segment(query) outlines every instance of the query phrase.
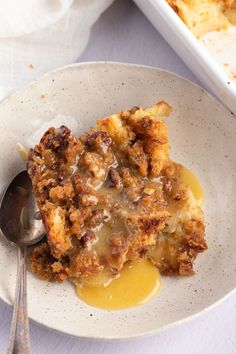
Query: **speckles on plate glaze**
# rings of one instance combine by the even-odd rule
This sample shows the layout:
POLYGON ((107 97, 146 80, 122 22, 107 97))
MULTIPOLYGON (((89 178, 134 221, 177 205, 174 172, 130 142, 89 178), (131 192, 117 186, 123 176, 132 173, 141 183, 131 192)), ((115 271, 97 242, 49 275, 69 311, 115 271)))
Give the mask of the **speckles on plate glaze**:
MULTIPOLYGON (((84 124, 77 128, 85 130, 94 124, 95 119, 138 104, 146 106, 163 99, 173 105, 173 114, 166 120, 169 130, 172 155, 175 159, 191 169, 198 177, 206 192, 206 198, 204 207, 207 218, 207 238, 210 249, 198 257, 196 264, 197 275, 189 278, 173 278, 163 277, 163 287, 158 296, 143 307, 121 311, 104 311, 87 306, 76 297, 73 287, 68 283, 60 284, 46 283, 35 278, 32 274, 28 274, 29 315, 37 322, 66 333, 79 336, 101 338, 124 338, 149 334, 199 312, 217 301, 236 286, 236 261, 234 254, 236 239, 231 237, 236 227, 235 213, 236 205, 236 119, 200 88, 183 79, 166 72, 151 68, 111 63, 90 64, 86 63, 68 67, 52 73, 33 83, 0 104, 0 115, 9 119, 0 121, 0 129, 4 131, 0 162, 0 193, 12 176, 16 174, 23 166, 13 152, 16 142, 24 144, 23 133, 27 139, 35 132, 35 122, 51 125, 50 120, 59 114, 74 118, 84 124), (48 93, 48 99, 40 98, 41 93, 48 93), (25 124, 21 124, 23 116, 25 124)), ((0 242, 0 297, 9 302, 13 300, 16 270, 15 250, 0 242)))

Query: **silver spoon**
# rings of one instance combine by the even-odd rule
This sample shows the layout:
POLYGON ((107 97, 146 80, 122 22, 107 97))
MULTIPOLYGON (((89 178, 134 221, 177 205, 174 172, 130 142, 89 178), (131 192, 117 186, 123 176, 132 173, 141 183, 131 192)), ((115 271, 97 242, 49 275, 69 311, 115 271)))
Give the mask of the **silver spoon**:
POLYGON ((7 240, 16 245, 18 250, 18 259, 17 278, 13 313, 7 354, 28 354, 31 352, 30 345, 29 326, 27 308, 27 292, 26 287, 27 273, 27 246, 32 245, 41 240, 45 233, 40 215, 37 211, 37 207, 33 195, 31 181, 26 171, 23 171, 14 178, 8 187, 1 201, 0 208, 0 230, 7 240))

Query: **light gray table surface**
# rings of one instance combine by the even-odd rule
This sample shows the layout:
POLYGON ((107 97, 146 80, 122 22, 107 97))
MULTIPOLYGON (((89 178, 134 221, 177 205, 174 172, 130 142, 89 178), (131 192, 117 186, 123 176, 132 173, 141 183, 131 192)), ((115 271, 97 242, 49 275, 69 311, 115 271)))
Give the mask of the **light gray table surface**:
MULTIPOLYGON (((121 354, 128 354, 132 353, 139 354, 153 353, 158 354, 212 354, 227 354, 236 353, 236 293, 212 309, 192 321, 151 337, 122 342, 97 342, 77 339, 50 331, 30 322, 32 349, 33 354, 82 354, 86 353, 121 354)), ((144 64, 159 67, 177 73, 199 84, 197 79, 173 51, 146 18, 130 0, 118 0, 103 14, 93 28, 88 45, 78 61, 108 60, 144 64)), ((0 354, 5 354, 10 324, 12 309, 0 300, 0 354)))

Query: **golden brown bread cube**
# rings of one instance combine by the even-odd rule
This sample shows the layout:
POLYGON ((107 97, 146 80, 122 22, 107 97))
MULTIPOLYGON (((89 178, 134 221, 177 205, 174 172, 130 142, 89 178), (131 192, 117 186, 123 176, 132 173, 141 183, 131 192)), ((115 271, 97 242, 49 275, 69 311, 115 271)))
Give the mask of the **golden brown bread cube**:
POLYGON ((217 31, 228 28, 229 23, 236 24, 236 4, 235 0, 166 0, 169 4, 183 21, 196 37, 200 37, 206 33, 212 31, 217 31))

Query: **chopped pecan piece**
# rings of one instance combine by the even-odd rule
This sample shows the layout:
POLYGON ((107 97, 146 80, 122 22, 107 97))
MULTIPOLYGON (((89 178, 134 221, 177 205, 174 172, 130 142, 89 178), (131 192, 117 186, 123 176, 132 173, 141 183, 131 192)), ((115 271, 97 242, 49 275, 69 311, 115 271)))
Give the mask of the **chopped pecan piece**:
POLYGON ((80 240, 80 242, 83 248, 89 247, 88 246, 88 245, 91 241, 96 239, 96 236, 94 232, 90 230, 87 230, 82 236, 80 240))
POLYGON ((119 174, 117 170, 113 168, 110 168, 109 172, 108 173, 108 185, 109 187, 113 187, 118 189, 122 188, 122 179, 119 174))

